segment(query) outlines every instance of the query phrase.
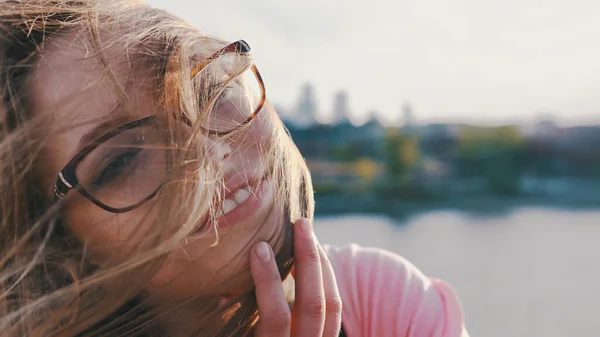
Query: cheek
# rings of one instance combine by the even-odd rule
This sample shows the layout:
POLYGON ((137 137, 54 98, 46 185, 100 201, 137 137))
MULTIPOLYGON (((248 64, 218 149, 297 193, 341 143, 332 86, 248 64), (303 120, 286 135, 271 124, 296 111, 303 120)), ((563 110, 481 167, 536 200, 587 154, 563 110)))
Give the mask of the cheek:
POLYGON ((80 241, 88 245, 95 258, 105 259, 109 257, 115 257, 119 260, 123 259, 145 239, 149 237, 153 221, 145 220, 151 218, 147 216, 148 207, 142 207, 133 211, 121 214, 113 214, 98 207, 79 195, 73 195, 61 215, 63 222, 80 241))
POLYGON ((270 106, 266 106, 241 134, 241 138, 235 138, 231 142, 231 147, 235 149, 231 161, 234 166, 247 168, 265 169, 257 166, 260 160, 273 149, 273 146, 281 145, 276 140, 277 128, 283 127, 274 110, 270 106))
POLYGON ((247 141, 249 144, 256 145, 263 147, 270 145, 273 140, 273 136, 276 126, 280 124, 280 121, 274 110, 270 105, 266 105, 250 124, 246 132, 247 141))

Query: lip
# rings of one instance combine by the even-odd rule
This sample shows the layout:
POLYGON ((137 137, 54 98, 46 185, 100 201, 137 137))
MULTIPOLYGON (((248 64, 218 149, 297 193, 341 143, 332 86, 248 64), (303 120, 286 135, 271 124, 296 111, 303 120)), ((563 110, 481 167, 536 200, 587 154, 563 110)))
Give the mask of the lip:
POLYGON ((215 220, 219 229, 231 227, 258 212, 272 202, 272 182, 266 178, 257 183, 251 181, 228 186, 237 186, 232 189, 228 189, 229 196, 239 189, 247 185, 256 186, 249 198, 229 212, 215 220))
POLYGON ((257 186, 265 178, 258 179, 254 177, 248 176, 236 175, 236 177, 229 180, 224 184, 221 194, 224 200, 228 198, 234 194, 237 190, 248 185, 251 186, 257 186))

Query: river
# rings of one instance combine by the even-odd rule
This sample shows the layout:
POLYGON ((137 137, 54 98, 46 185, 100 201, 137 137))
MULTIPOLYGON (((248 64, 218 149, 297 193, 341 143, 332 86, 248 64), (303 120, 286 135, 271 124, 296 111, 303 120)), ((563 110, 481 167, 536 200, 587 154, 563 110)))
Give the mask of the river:
POLYGON ((398 222, 382 217, 354 215, 330 217, 316 217, 315 230, 322 243, 341 245, 352 242, 365 246, 381 247, 397 253, 407 258, 428 275, 443 279, 454 287, 462 301, 468 329, 472 337, 532 337, 536 336, 553 337, 599 337, 600 331, 600 211, 576 211, 536 208, 520 208, 507 213, 484 216, 452 211, 429 212, 398 222))

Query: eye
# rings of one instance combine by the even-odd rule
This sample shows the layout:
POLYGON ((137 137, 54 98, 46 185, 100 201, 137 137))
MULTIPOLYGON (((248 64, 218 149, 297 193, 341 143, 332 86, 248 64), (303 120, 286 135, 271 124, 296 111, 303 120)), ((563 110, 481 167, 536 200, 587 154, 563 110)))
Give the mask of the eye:
POLYGON ((235 87, 233 84, 229 84, 231 85, 226 86, 223 91, 222 94, 226 94, 227 95, 233 93, 233 91, 235 87))
POLYGON ((119 153, 115 154, 111 160, 107 162, 106 166, 101 170, 97 177, 93 180, 92 185, 96 188, 104 186, 120 178, 124 175, 129 174, 133 171, 140 153, 144 149, 140 148, 129 148, 119 153))
POLYGON ((218 93, 217 99, 221 98, 229 93, 233 86, 230 82, 230 84, 224 87, 224 82, 213 84, 206 86, 207 85, 202 85, 200 90, 200 92, 205 92, 208 96, 208 98, 212 98, 216 96, 218 93), (203 90, 202 88, 203 86, 204 88, 203 90))

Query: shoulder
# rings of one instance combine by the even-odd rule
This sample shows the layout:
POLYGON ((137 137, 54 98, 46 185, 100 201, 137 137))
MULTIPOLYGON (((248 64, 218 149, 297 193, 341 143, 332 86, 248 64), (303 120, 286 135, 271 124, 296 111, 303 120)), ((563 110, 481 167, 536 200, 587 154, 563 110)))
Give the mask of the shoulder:
POLYGON ((343 304, 343 316, 344 328, 349 337, 360 336, 366 337, 387 335, 400 336, 417 336, 460 337, 463 327, 463 313, 455 292, 449 285, 442 281, 426 277, 418 268, 401 256, 378 248, 368 248, 352 244, 343 247, 323 246, 333 266, 343 304))

